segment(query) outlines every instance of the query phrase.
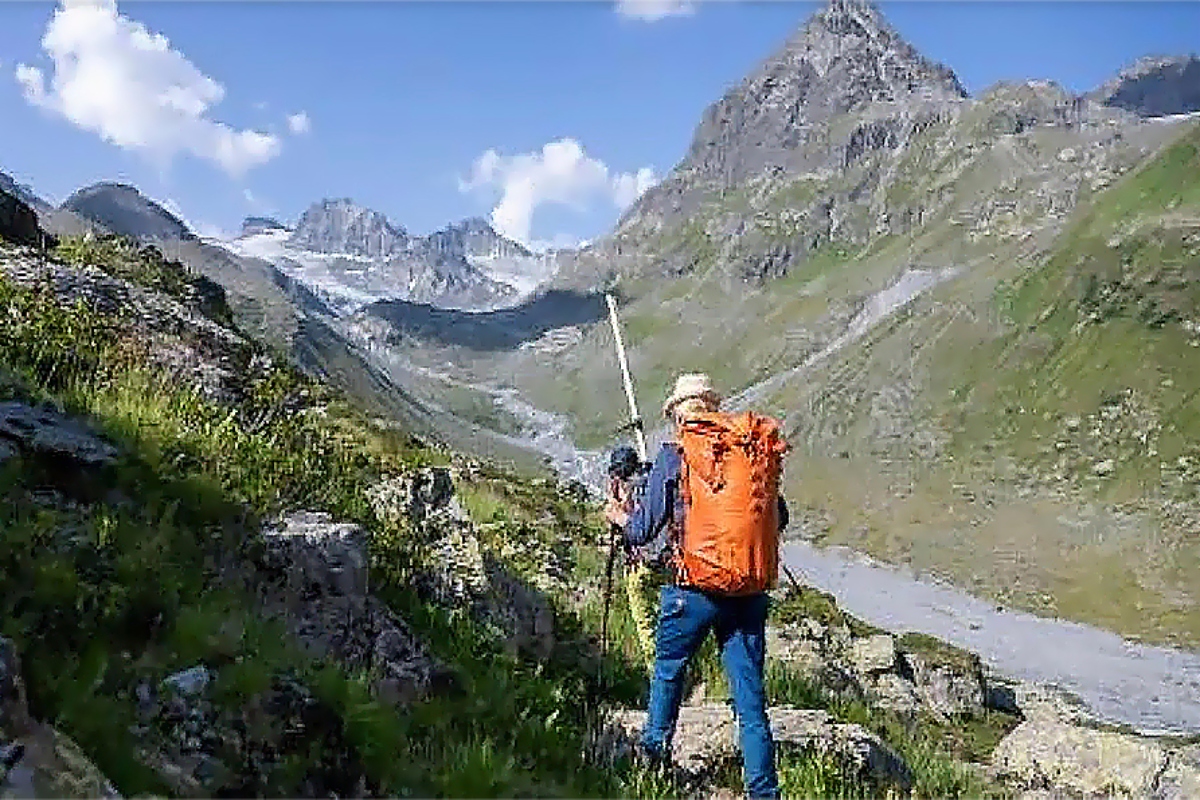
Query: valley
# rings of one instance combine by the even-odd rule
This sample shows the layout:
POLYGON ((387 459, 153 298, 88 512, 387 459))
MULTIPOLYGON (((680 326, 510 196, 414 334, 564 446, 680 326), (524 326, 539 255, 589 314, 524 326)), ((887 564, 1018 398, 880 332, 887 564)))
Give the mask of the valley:
MULTIPOLYGON (((1047 722, 1092 735, 1141 734, 1154 768, 1132 786, 1159 787, 1168 768, 1193 757, 1200 781, 1200 61, 1195 55, 1140 60, 1082 94, 1047 80, 1002 83, 969 94, 950 67, 928 59, 900 36, 876 5, 831 0, 703 112, 677 165, 622 212, 614 228, 591 244, 538 252, 473 216, 422 235, 347 197, 324 197, 292 220, 251 216, 229 237, 202 236, 134 186, 108 180, 81 188, 57 206, 0 172, 0 298, 13 314, 0 336, 0 399, 24 413, 94 415, 125 455, 111 457, 121 467, 74 489, 109 493, 119 499, 143 479, 154 489, 146 509, 113 511, 123 535, 105 556, 125 564, 141 552, 135 534, 182 504, 188 535, 341 536, 339 525, 362 525, 370 542, 377 597, 363 587, 354 606, 373 627, 394 612, 420 621, 389 692, 435 680, 439 658, 453 664, 469 691, 435 696, 416 724, 406 715, 412 698, 376 703, 378 682, 369 691, 341 673, 326 675, 324 703, 339 705, 324 746, 345 762, 255 775, 254 788, 314 793, 312 781, 371 774, 372 791, 671 793, 635 769, 571 777, 590 746, 594 669, 609 669, 625 711, 637 702, 628 666, 594 654, 603 543, 595 511, 608 455, 629 415, 603 294, 615 296, 647 437, 656 449, 669 433, 658 409, 678 373, 703 370, 726 396, 726 408, 771 414, 783 421, 791 451, 783 475, 791 515, 784 559, 805 585, 781 600, 800 603, 808 615, 772 657, 810 666, 812 686, 789 672, 774 674, 771 692, 903 741, 921 794, 968 794, 983 785, 973 767, 1020 725, 1047 722), (429 727, 411 773, 378 764, 361 732, 399 742, 429 727), (519 745, 503 740, 510 715, 527 696, 538 720, 521 719, 519 745), (500 694, 484 740, 461 721, 500 694), (956 668, 979 655, 963 677, 938 662, 932 674, 920 636, 956 668), (884 648, 880 669, 846 666, 872 645, 884 648), (182 482, 202 475, 209 493, 186 500, 182 482), (1048 701, 1029 686, 1051 687, 1079 698, 1085 711, 1056 694, 1048 701)), ((158 788, 164 771, 108 749, 91 718, 105 703, 135 715, 128 687, 103 684, 107 651, 79 667, 74 651, 39 642, 54 679, 35 679, 35 703, 56 710, 128 787, 158 788), (73 671, 96 669, 98 694, 69 694, 73 671)), ((204 629, 266 578, 187 544, 188 569, 236 573, 220 608, 183 566, 170 636, 224 665, 223 647, 249 659, 268 658, 204 629)), ((0 438, 0 473, 27 456, 38 471, 18 475, 15 509, 0 526, 32 531, 43 473, 68 491, 42 441, 0 438)), ((21 588, 37 600, 36 613, 83 635, 54 605, 82 585, 42 553, 21 588)), ((90 529, 110 531, 106 495, 60 503, 53 512, 90 529)), ((184 667, 164 643, 139 640, 160 673, 184 667)), ((112 575, 81 574, 116 607, 128 600, 112 575)), ((379 666, 329 634, 348 676, 364 662, 379 666)), ((366 550, 322 550, 321 559, 348 559, 366 580, 366 550)), ((230 617, 251 630, 272 614, 257 607, 230 617)), ((699 700, 720 697, 712 661, 699 700)), ((271 652, 272 663, 313 669, 298 655, 271 652)))

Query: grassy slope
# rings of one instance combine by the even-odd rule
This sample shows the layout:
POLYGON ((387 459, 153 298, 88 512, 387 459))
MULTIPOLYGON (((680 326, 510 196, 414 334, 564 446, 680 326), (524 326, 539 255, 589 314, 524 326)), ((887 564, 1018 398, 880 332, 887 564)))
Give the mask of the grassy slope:
POLYGON ((1185 323, 1198 317, 1196 227, 1199 129, 1192 127, 1173 146, 1080 209, 1045 257, 989 260, 967 278, 943 287, 823 371, 809 376, 812 385, 792 396, 794 434, 807 444, 807 457, 796 463, 792 489, 798 500, 829 521, 828 538, 937 572, 1003 602, 1092 622, 1147 639, 1195 644, 1200 638, 1197 573, 1195 474, 1197 347, 1185 323), (870 432, 874 411, 899 422, 894 440, 870 432), (873 459, 849 449, 870 440, 879 448, 873 459))
MULTIPOLYGON (((131 687, 139 677, 156 681, 173 670, 202 661, 216 669, 214 699, 221 710, 236 715, 281 674, 298 675, 319 696, 327 721, 288 741, 276 758, 252 765, 230 754, 239 794, 292 794, 304 767, 336 783, 363 773, 374 788, 392 795, 661 796, 674 792, 669 783, 629 768, 604 773, 587 764, 583 745, 601 685, 572 638, 595 634, 597 600, 594 590, 582 608, 560 596, 565 645, 554 661, 538 666, 501 653, 462 618, 418 602, 408 587, 415 546, 407 531, 375 518, 363 491, 382 476, 446 459, 401 434, 377 427, 327 389, 283 366, 253 383, 246 407, 232 415, 146 369, 118 320, 58 306, 53 299, 0 282, 0 314, 13 322, 0 330, 0 392, 7 397, 53 400, 91 418, 127 452, 114 467, 81 480, 41 461, 9 464, 0 477, 0 552, 3 631, 22 647, 33 710, 73 736, 125 793, 163 792, 166 787, 134 757, 128 730, 137 710, 131 687), (373 585, 459 674, 464 691, 398 712, 370 700, 366 678, 311 659, 289 647, 274 621, 261 618, 238 588, 219 581, 221 563, 255 548, 257 520, 282 509, 319 508, 362 524, 373 534, 373 585), (274 416, 264 429, 246 422, 284 401, 326 411, 274 416), (80 502, 40 505, 34 490, 52 486, 80 502)), ((526 560, 565 539, 578 584, 595 588, 598 564, 596 518, 548 484, 485 471, 486 478, 465 489, 464 498, 491 544, 521 542, 526 560)), ((837 706, 809 688, 778 678, 773 699, 822 702, 846 718, 863 718, 920 759, 915 765, 925 791, 941 795, 980 790, 921 730, 875 720, 866 709, 837 706)), ((787 788, 861 795, 869 789, 844 780, 822 762, 802 760, 782 765, 787 788)), ((638 705, 642 687, 626 661, 616 660, 604 670, 604 695, 609 701, 638 705)), ((511 565, 519 572, 538 568, 536 560, 511 565)), ((127 277, 148 277, 136 268, 127 277)))

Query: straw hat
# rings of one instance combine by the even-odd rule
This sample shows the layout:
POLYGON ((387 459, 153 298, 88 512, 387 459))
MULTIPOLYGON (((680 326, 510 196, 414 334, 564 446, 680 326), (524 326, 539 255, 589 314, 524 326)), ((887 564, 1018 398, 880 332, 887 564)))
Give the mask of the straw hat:
POLYGON ((678 376, 674 388, 664 404, 663 409, 663 416, 669 418, 675 406, 685 400, 696 398, 701 399, 715 406, 721 402, 721 396, 713 389, 709 375, 701 373, 691 373, 678 376))

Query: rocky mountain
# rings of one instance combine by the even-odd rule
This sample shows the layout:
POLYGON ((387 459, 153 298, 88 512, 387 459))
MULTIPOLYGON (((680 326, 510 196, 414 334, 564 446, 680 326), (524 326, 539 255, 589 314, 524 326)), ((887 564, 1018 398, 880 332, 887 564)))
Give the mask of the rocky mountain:
MULTIPOLYGON (((786 483, 809 535, 946 577, 1004 604, 1090 622, 1157 641, 1200 643, 1200 583, 1169 564, 1200 563, 1200 548, 1185 534, 1200 521, 1200 500, 1188 487, 1197 457, 1183 432, 1200 433, 1185 407, 1200 374, 1198 269, 1197 124, 1173 114, 1188 105, 1151 98, 1189 95, 1189 60, 1146 62, 1100 92, 1077 96, 1051 81, 1000 83, 968 98, 951 71, 919 56, 870 3, 835 1, 819 12, 771 58, 707 109, 680 164, 630 208, 610 235, 564 260, 551 286, 585 295, 602 287, 616 289, 640 403, 653 409, 678 371, 708 370, 737 407, 754 406, 783 419, 795 445, 786 483), (1167 77, 1176 82, 1165 95, 1149 91, 1167 77)), ((501 376, 535 406, 570 418, 577 443, 592 449, 607 445, 626 414, 611 332, 603 318, 527 335, 519 346, 499 351, 407 325, 394 344, 425 368, 452 362, 474 383, 501 376)))
POLYGON ((189 241, 197 238, 184 222, 161 206, 143 195, 134 186, 113 182, 101 182, 76 191, 62 203, 62 209, 76 214, 101 226, 110 232, 144 241, 189 241))
POLYGON ((1089 95, 1095 100, 1109 106, 1125 109, 1144 117, 1153 117, 1200 112, 1200 58, 1193 54, 1188 56, 1143 58, 1124 70, 1115 78, 1089 95))
POLYGON ((402 227, 395 226, 381 213, 355 204, 349 199, 326 199, 312 205, 301 216, 287 243, 296 248, 321 253, 340 254, 384 259, 406 250, 408 235, 402 227))
MULTIPOLYGON (((652 769, 628 757, 644 718, 645 670, 633 636, 599 640, 601 607, 608 607, 600 561, 606 541, 597 506, 566 482, 515 473, 423 442, 397 408, 364 407, 332 386, 337 367, 308 374, 237 327, 220 291, 194 297, 195 275, 135 239, 74 239, 47 253, 18 241, 34 209, 8 193, 15 209, 0 225, 0 562, 0 596, 7 624, 0 639, 0 795, 38 798, 141 795, 345 797, 502 795, 714 797, 740 788, 732 717, 715 650, 697 658, 669 769, 652 769)), ((1194 796, 1200 781, 1197 747, 1113 729, 1066 693, 997 674, 974 655, 920 634, 891 635, 847 613, 825 594, 797 584, 775 592, 767 631, 772 717, 783 794, 987 796, 1033 791, 1092 796, 1112 791, 1171 800, 1194 796)), ((558 329, 599 314, 599 302, 544 294, 558 329)), ((528 337, 546 333, 540 313, 509 315, 528 337)), ((629 625, 624 592, 617 592, 610 619, 629 625)))
POLYGON ((267 259, 296 280, 305 283, 339 313, 352 312, 370 303, 394 299, 452 309, 484 310, 510 304, 519 299, 519 289, 494 274, 494 264, 520 271, 522 264, 537 264, 533 254, 520 245, 498 235, 484 220, 474 218, 425 236, 413 236, 389 221, 382 213, 356 205, 349 199, 325 199, 308 207, 290 233, 282 226, 249 225, 229 246, 239 253, 267 259))
POLYGON ((241 229, 240 236, 246 236, 255 235, 263 233, 286 231, 286 226, 274 219, 275 218, 265 217, 249 216, 244 219, 241 229))

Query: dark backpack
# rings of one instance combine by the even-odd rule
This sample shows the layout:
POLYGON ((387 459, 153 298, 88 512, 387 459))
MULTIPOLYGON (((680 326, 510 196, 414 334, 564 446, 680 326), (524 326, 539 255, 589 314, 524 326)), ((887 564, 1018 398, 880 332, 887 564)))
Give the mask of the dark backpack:
MULTIPOLYGON (((630 563, 643 564, 655 571, 669 576, 672 570, 673 552, 676 536, 676 531, 682 509, 676 492, 677 501, 671 520, 646 544, 639 546, 629 546, 628 552, 630 563)), ((651 464, 647 463, 629 480, 634 505, 642 503, 646 491, 651 464)))

